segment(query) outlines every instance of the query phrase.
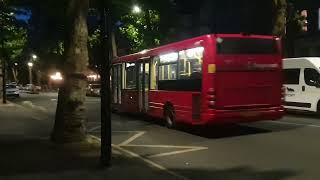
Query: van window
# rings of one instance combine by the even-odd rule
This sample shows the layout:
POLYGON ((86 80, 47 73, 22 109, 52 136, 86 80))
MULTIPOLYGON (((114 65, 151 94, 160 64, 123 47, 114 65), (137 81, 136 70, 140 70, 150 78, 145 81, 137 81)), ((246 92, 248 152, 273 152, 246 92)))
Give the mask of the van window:
POLYGON ((217 40, 217 53, 220 54, 230 55, 237 54, 275 54, 278 52, 276 42, 276 40, 272 39, 257 39, 237 38, 220 38, 218 39, 217 40))
POLYGON ((299 84, 300 74, 300 69, 285 69, 284 72, 284 84, 299 84))
POLYGON ((318 71, 314 69, 310 68, 306 68, 304 72, 305 83, 310 86, 315 86, 315 84, 319 83, 320 77, 320 75, 318 71))

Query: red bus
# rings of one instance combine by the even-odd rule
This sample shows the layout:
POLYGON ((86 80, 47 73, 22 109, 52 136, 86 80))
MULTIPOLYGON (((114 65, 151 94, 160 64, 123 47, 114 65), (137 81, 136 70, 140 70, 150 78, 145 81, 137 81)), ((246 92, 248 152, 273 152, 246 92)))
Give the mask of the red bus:
POLYGON ((164 119, 168 127, 173 127, 178 123, 184 123, 192 125, 200 125, 230 123, 249 122, 263 120, 276 120, 282 117, 284 113, 283 102, 284 94, 282 86, 282 61, 280 39, 272 36, 245 35, 239 34, 211 34, 182 41, 118 58, 114 60, 112 71, 112 86, 113 108, 120 112, 139 113, 144 113, 150 116, 164 119))

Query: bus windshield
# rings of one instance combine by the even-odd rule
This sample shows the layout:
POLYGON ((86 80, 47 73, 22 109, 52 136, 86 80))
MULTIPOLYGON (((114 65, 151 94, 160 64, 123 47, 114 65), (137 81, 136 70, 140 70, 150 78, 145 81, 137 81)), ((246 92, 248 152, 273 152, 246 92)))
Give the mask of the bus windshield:
POLYGON ((218 38, 217 41, 217 53, 220 54, 230 55, 237 54, 274 54, 278 53, 278 52, 276 44, 276 40, 272 39, 253 39, 237 38, 233 38, 229 37, 231 38, 218 38))

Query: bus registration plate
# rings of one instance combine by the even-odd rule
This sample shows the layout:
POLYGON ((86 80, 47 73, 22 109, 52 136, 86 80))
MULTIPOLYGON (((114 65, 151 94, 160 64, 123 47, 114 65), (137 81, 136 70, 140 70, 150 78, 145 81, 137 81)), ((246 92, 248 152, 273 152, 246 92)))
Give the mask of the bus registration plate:
POLYGON ((260 115, 260 113, 258 112, 242 112, 241 115, 245 117, 254 117, 260 115))

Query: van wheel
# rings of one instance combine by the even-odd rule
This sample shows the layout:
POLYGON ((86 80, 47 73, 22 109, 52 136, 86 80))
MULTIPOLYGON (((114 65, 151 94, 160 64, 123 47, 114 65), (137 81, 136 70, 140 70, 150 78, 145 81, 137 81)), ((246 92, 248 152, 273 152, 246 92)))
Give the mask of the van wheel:
POLYGON ((172 129, 176 127, 175 116, 173 109, 170 107, 169 107, 165 109, 164 115, 165 121, 167 128, 168 128, 172 129))

